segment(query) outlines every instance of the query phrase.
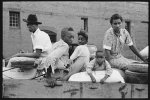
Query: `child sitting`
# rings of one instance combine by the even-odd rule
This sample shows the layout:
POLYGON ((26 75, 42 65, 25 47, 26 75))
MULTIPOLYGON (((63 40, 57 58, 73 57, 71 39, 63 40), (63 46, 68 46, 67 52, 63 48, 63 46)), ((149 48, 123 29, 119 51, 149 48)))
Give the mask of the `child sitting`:
POLYGON ((79 46, 77 46, 73 53, 70 57, 70 61, 73 62, 74 60, 74 62, 79 58, 81 57, 82 58, 83 56, 85 61, 81 61, 84 62, 87 64, 89 63, 90 54, 89 50, 87 46, 88 38, 88 36, 85 31, 81 30, 78 34, 78 42, 79 46))
POLYGON ((120 73, 116 70, 112 69, 110 65, 106 60, 104 56, 103 51, 98 51, 97 50, 95 59, 92 60, 86 68, 86 72, 82 72, 72 75, 72 77, 70 77, 69 81, 91 81, 95 83, 96 82, 104 83, 105 82, 120 82, 125 83, 123 78, 120 73))
POLYGON ((85 70, 86 67, 89 63, 90 54, 89 50, 87 46, 88 38, 88 36, 85 31, 81 30, 78 34, 78 40, 79 46, 77 46, 73 53, 70 57, 70 62, 69 73, 62 79, 64 80, 68 80, 69 77, 74 74, 84 70, 85 72, 86 68, 85 70))
POLYGON ((100 80, 100 83, 104 83, 104 82, 109 76, 110 78, 110 74, 111 75, 113 71, 110 65, 105 59, 103 55, 102 51, 97 51, 96 54, 95 60, 94 58, 90 63, 88 67, 87 65, 87 72, 90 77, 92 81, 92 82, 96 82, 96 80, 92 74, 92 69, 93 71, 106 70, 105 76, 100 80))

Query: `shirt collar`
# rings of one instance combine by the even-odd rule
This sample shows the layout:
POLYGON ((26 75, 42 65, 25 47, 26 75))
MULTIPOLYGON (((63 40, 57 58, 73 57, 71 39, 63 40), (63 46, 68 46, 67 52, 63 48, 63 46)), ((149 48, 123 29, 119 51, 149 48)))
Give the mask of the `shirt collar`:
MULTIPOLYGON (((106 61, 107 60, 104 60, 101 65, 103 65, 106 61)), ((99 65, 96 61, 96 57, 95 59, 95 64, 98 65, 99 65)))
POLYGON ((35 36, 40 30, 38 27, 37 29, 33 34, 32 32, 32 36, 35 36))
POLYGON ((68 45, 64 40, 60 39, 60 42, 63 44, 67 44, 68 45))
POLYGON ((80 46, 87 46, 87 44, 83 44, 85 45, 77 45, 80 46))
POLYGON ((64 40, 60 39, 61 42, 64 42, 64 40))
POLYGON ((122 35, 122 29, 120 29, 120 34, 118 36, 115 34, 114 33, 112 26, 111 28, 110 28, 112 33, 117 37, 119 37, 122 35))

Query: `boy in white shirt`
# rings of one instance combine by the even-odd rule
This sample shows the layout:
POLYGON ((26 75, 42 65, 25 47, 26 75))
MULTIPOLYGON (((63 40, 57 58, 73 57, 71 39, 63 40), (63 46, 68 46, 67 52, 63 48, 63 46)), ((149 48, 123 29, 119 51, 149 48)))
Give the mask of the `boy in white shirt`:
POLYGON ((70 57, 70 60, 73 61, 77 60, 79 57, 84 57, 85 58, 85 62, 89 62, 89 59, 90 55, 89 50, 87 46, 88 39, 88 35, 83 31, 81 30, 78 34, 78 40, 79 46, 77 46, 73 53, 70 57))

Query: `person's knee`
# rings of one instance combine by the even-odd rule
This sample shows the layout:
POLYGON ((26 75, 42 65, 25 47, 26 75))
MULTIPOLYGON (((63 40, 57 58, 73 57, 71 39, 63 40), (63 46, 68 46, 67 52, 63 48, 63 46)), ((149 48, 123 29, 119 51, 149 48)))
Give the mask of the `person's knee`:
POLYGON ((10 61, 13 62, 11 61, 16 61, 20 60, 20 57, 12 57, 14 58, 10 58, 9 62, 10 61))
POLYGON ((72 66, 70 72, 74 72, 75 73, 79 72, 82 68, 82 66, 72 66))

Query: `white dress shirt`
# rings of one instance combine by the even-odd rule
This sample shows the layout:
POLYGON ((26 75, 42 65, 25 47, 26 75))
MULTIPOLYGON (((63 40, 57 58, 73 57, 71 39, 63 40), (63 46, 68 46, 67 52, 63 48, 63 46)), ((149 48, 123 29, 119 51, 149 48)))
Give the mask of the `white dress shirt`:
POLYGON ((67 66, 69 59, 69 47, 67 43, 65 43, 61 38, 58 42, 54 43, 51 50, 50 49, 50 54, 48 55, 49 56, 44 59, 46 60, 43 60, 43 62, 45 65, 46 70, 47 69, 47 67, 48 69, 51 64, 52 71, 54 74, 54 70, 57 68, 63 69, 64 68, 67 66))
POLYGON ((85 45, 81 45, 77 46, 73 53, 70 57, 71 60, 75 60, 80 57, 84 57, 85 58, 85 62, 86 66, 88 65, 90 57, 90 53, 88 48, 86 43, 85 45))
POLYGON ((50 53, 50 49, 52 48, 52 44, 50 38, 48 34, 42 31, 38 28, 35 32, 31 34, 32 44, 33 42, 33 47, 34 53, 36 49, 42 49, 41 57, 45 57, 46 56, 50 53))

